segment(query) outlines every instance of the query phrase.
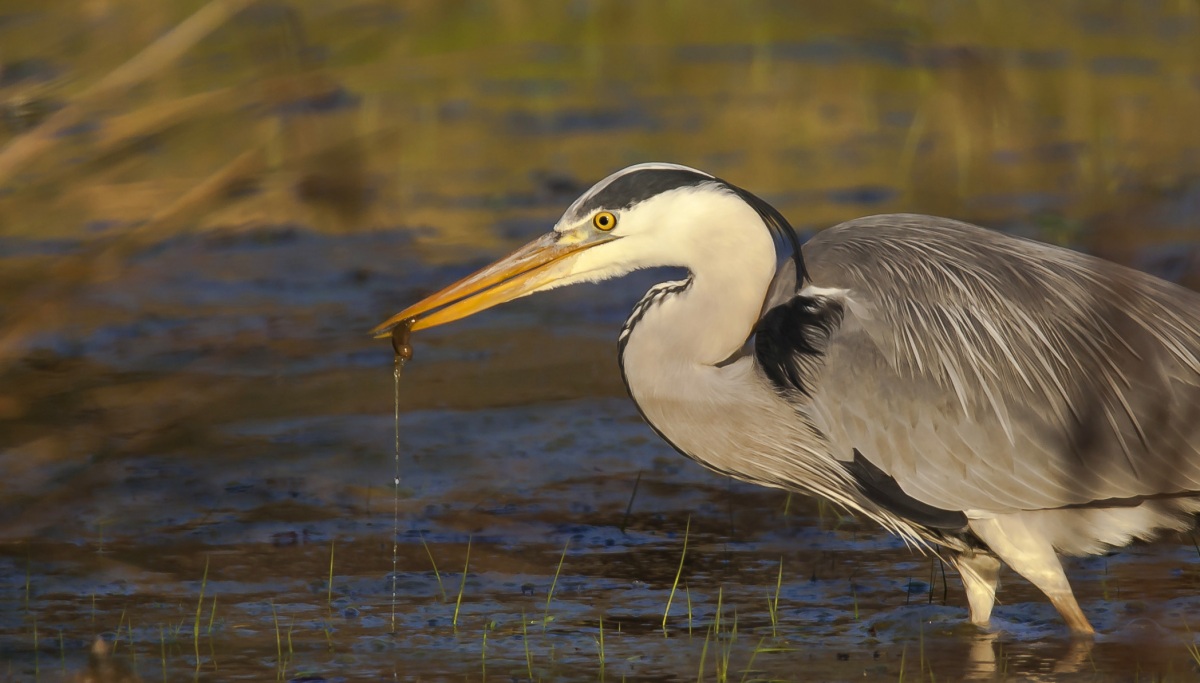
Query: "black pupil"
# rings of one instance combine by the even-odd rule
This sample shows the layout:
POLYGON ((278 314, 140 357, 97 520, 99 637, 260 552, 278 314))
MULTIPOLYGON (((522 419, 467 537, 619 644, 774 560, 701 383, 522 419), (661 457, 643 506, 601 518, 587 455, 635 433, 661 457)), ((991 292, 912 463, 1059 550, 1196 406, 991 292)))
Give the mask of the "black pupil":
POLYGON ((603 215, 599 217, 599 221, 600 225, 605 226, 608 224, 609 220, 608 216, 603 215))

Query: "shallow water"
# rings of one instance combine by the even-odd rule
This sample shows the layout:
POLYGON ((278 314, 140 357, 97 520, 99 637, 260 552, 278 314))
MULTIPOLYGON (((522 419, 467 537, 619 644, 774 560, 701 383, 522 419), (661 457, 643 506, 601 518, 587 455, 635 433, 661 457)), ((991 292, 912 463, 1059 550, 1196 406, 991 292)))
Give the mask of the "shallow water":
MULTIPOLYGON (((616 332, 631 306, 663 272, 547 294, 419 335, 400 390, 400 531, 393 536, 391 348, 364 332, 396 310, 545 230, 585 185, 624 164, 658 158, 701 166, 766 196, 806 233, 853 216, 896 210, 937 212, 1089 250, 1195 286, 1195 236, 1200 200, 1200 11, 1186 3, 1010 9, 931 2, 856 5, 633 3, 316 3, 264 4, 232 19, 143 85, 83 108, 86 117, 0 183, 0 678, 61 680, 87 670, 87 651, 98 634, 115 647, 102 669, 161 679, 644 680, 1117 680, 1197 677, 1192 622, 1200 611, 1200 550, 1185 536, 1068 562, 1075 590, 1100 633, 1094 644, 1071 641, 1048 602, 1020 578, 1006 574, 992 633, 965 626, 965 598, 956 576, 877 529, 812 501, 710 475, 660 442, 626 399, 614 358, 616 332), (392 578, 398 589, 397 631, 391 633, 392 578), (262 157, 230 167, 246 151, 262 157)), ((54 9, 0 4, 2 143, 10 143, 197 8, 66 2, 54 9)))

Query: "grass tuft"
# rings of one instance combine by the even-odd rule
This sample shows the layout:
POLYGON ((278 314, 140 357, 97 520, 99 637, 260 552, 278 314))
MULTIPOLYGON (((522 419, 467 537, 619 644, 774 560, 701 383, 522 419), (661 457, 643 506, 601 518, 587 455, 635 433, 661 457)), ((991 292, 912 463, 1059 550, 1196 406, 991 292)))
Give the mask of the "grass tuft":
POLYGON ((684 582, 687 609, 688 625, 688 631, 689 637, 693 634, 693 616, 692 601, 688 584, 684 582))
POLYGON ((772 629, 772 638, 778 638, 777 634, 779 615, 778 613, 783 571, 783 559, 781 556, 779 564, 777 576, 777 581, 773 598, 768 598, 769 613, 772 629))
POLYGON ((206 561, 200 589, 193 627, 193 636, 195 660, 195 671, 199 671, 201 667, 201 658, 199 641, 200 639, 200 626, 208 573, 209 567, 210 556, 206 555, 206 561))
POLYGON ((289 621, 289 627, 287 633, 287 649, 288 653, 286 661, 289 663, 294 659, 294 652, 292 636, 294 628, 294 623, 295 619, 293 616, 289 621))
POLYGON ((276 608, 272 598, 270 602, 274 626, 277 649, 277 668, 276 673, 277 679, 282 680, 284 677, 284 670, 282 646, 282 640, 276 608))
POLYGON ((136 643, 132 627, 132 616, 126 623, 126 628, 129 640, 130 650, 131 669, 135 680, 140 680, 138 673, 138 657, 136 647, 136 643))
POLYGON ((741 680, 740 678, 741 683, 745 683, 747 677, 752 669, 755 658, 759 652, 763 651, 762 647, 765 637, 761 637, 752 652, 742 672, 743 674, 741 680))
POLYGON ((685 527, 685 533, 679 565, 677 571, 664 611, 662 622, 662 628, 665 636, 667 632, 667 622, 671 605, 680 580, 684 564, 690 532, 690 514, 685 527))
POLYGON ((598 655, 600 668, 602 673, 605 667, 606 660, 605 656, 604 633, 603 617, 602 614, 599 618, 599 634, 597 642, 598 648, 598 655))
POLYGON ((214 627, 216 610, 217 608, 217 595, 214 593, 212 600, 210 615, 207 628, 207 634, 210 638, 214 627))
MULTIPOLYGON (((733 624, 724 643, 720 651, 720 659, 717 663, 717 677, 718 683, 727 683, 729 674, 732 651, 736 643, 737 633, 737 613, 735 609, 733 620, 733 624)), ((721 594, 724 590, 719 590, 719 605, 721 602, 721 594)), ((721 634, 718 629, 718 636, 721 634)))
POLYGON ((714 623, 715 635, 719 638, 721 631, 721 620, 723 608, 723 585, 718 588, 718 600, 714 617, 714 623))
POLYGON ((482 633, 481 658, 481 681, 487 681, 486 666, 487 644, 487 635, 490 624, 485 624, 482 633))
POLYGON ((549 612, 551 603, 556 586, 565 558, 570 542, 569 537, 560 556, 560 558, 552 583, 547 595, 546 603, 542 623, 542 630, 545 632, 547 624, 550 619, 549 612))
POLYGON ((704 667, 707 656, 708 646, 713 634, 713 627, 710 625, 706 631, 706 635, 699 660, 699 666, 697 678, 697 683, 702 683, 704 674, 704 667))
POLYGON ((419 533, 419 537, 429 559, 437 581, 442 600, 443 603, 447 602, 447 597, 442 579, 431 551, 422 534, 419 533))
POLYGON ((327 606, 331 611, 332 607, 332 591, 334 580, 334 562, 336 538, 331 538, 329 566, 329 573, 327 585, 327 606))
POLYGON ((529 646, 529 641, 527 628, 528 620, 525 613, 522 611, 522 637, 526 662, 528 675, 530 681, 536 681, 533 673, 532 656, 529 646))
POLYGON ((119 644, 120 638, 126 615, 126 610, 123 609, 119 616, 118 624, 114 634, 114 640, 110 654, 115 655, 119 644))
POLYGON ((458 592, 452 622, 452 626, 455 632, 457 632, 458 624, 458 620, 462 599, 465 588, 465 584, 469 568, 470 552, 473 538, 469 536, 466 552, 466 558, 458 592))

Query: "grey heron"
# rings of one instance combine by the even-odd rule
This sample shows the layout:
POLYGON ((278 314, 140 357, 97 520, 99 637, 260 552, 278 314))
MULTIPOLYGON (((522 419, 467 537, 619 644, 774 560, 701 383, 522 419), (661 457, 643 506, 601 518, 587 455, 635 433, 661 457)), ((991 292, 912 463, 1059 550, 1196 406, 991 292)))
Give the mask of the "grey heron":
POLYGON ((441 325, 533 292, 621 276, 637 269, 670 265, 687 270, 686 279, 654 285, 634 308, 618 337, 618 360, 629 394, 650 426, 675 449, 711 469, 756 484, 818 495, 881 524, 919 549, 936 552, 954 565, 963 579, 972 623, 988 626, 1003 562, 1041 589, 1076 633, 1093 632, 1068 583, 1059 555, 1090 555, 1165 531, 1187 529, 1200 509, 1200 296, 1175 284, 1088 255, 943 218, 906 214, 871 216, 828 227, 803 244, 781 212, 744 189, 684 165, 655 163, 632 166, 601 180, 571 205, 550 233, 408 308, 372 330, 379 337, 413 317, 412 330, 441 325))

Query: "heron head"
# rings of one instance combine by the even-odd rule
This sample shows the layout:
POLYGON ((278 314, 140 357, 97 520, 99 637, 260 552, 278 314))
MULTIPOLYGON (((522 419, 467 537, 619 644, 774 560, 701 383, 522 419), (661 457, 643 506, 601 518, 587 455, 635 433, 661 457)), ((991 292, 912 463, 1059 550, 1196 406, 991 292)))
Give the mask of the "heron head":
POLYGON ((694 273, 710 264, 771 280, 782 260, 793 259, 803 274, 798 238, 780 214, 759 198, 706 173, 680 165, 651 163, 628 167, 597 183, 566 210, 551 232, 527 244, 502 259, 454 283, 398 313, 371 331, 377 337, 386 337, 399 322, 415 317, 413 331, 444 324, 528 294, 568 285, 609 279, 643 268, 674 266, 686 268, 694 273))

